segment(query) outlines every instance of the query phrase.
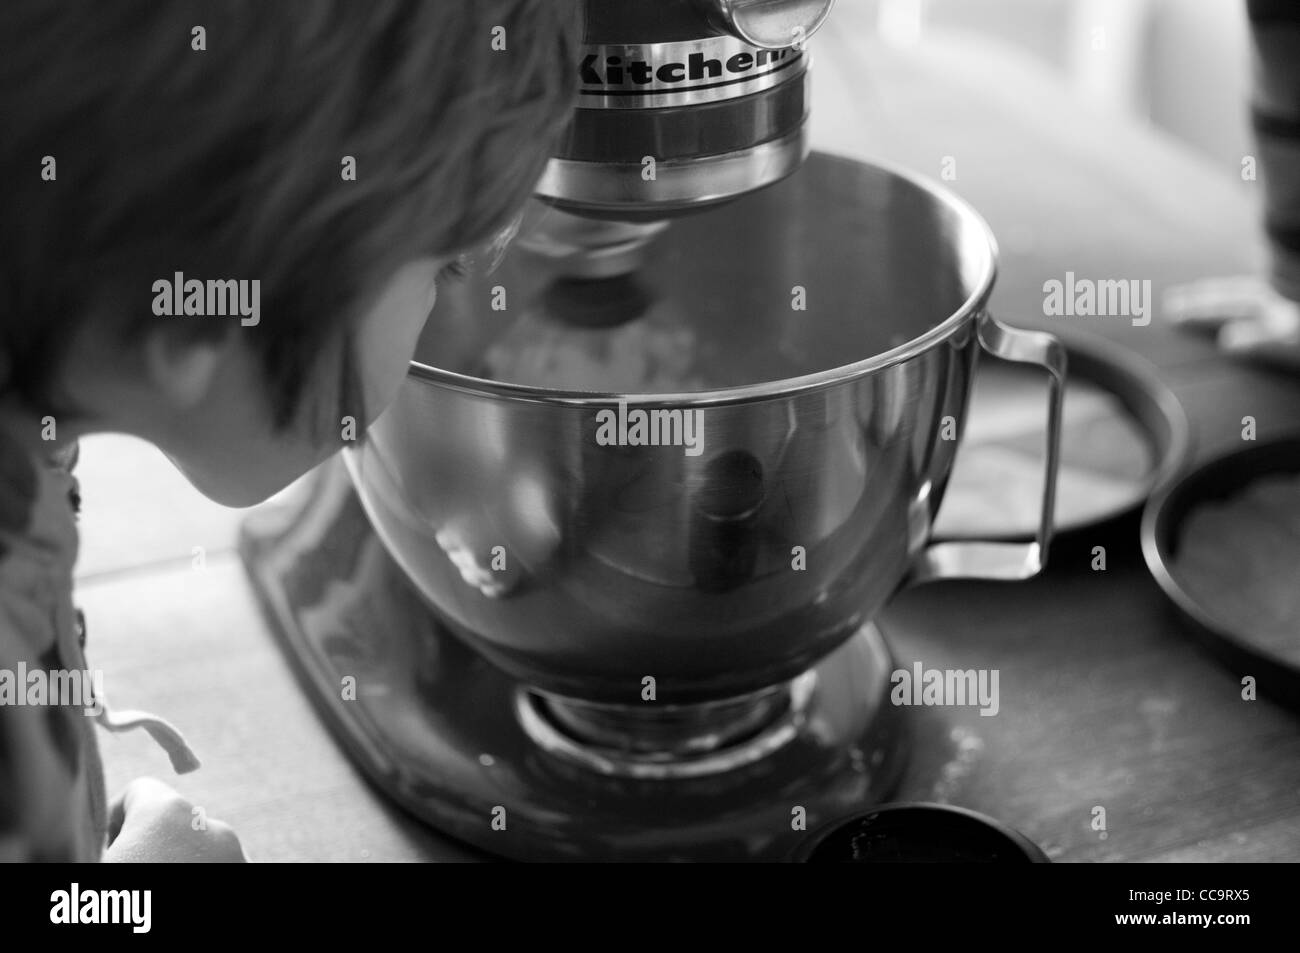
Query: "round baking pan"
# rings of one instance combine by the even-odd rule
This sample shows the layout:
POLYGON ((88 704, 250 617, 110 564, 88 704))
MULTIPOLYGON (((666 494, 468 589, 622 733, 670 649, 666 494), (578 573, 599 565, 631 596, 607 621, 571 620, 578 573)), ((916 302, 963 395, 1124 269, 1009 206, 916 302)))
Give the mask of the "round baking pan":
MULTIPOLYGON (((1156 489, 1167 484, 1183 468, 1191 448, 1189 424, 1179 400, 1160 379, 1152 364, 1123 347, 1096 336, 1073 334, 1059 336, 1067 349, 1068 367, 1062 427, 1055 530, 1060 535, 1134 514, 1156 489)), ((1037 411, 1045 384, 1041 374, 1026 366, 985 360, 980 365, 961 447, 935 524, 934 537, 941 539, 1032 539, 1038 526, 1046 424, 1037 411)))
POLYGON ((1048 859, 1039 847, 1021 833, 991 817, 963 808, 932 803, 916 802, 883 805, 867 813, 833 822, 816 831, 791 859, 798 862, 831 863, 1049 863, 1048 859))
MULTIPOLYGON (((1290 643, 1283 632, 1282 650, 1276 628, 1227 618, 1222 608, 1215 609, 1212 595, 1193 583, 1177 563, 1188 520, 1200 507, 1226 505, 1230 500, 1239 499, 1262 480, 1277 476, 1300 478, 1300 434, 1267 441, 1227 454, 1195 469, 1151 498, 1144 513, 1141 530, 1143 553, 1151 573, 1198 641, 1240 676, 1254 676, 1260 693, 1289 706, 1300 708, 1300 629, 1290 643)), ((1278 566, 1277 560, 1284 557, 1278 548, 1260 545, 1257 550, 1275 566, 1282 586, 1291 593, 1300 592, 1300 562, 1278 566)))

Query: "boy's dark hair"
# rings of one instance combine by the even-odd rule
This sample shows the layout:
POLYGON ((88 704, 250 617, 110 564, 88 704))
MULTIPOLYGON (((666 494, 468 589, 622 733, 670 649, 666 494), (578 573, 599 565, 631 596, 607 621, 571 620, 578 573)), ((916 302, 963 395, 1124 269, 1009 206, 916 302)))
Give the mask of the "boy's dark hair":
POLYGON ((420 256, 455 254, 484 241, 505 226, 530 192, 573 103, 579 0, 138 0, 5 0, 0 5, 0 305, 0 391, 48 408, 60 357, 80 321, 109 319, 127 336, 153 321, 151 283, 180 270, 193 278, 261 279, 261 323, 242 329, 237 320, 191 320, 182 325, 195 335, 247 333, 265 368, 277 426, 293 418, 315 360, 398 266, 420 256), (341 178, 344 156, 355 157, 356 181, 341 178), (46 155, 57 162, 54 181, 41 178, 46 155))

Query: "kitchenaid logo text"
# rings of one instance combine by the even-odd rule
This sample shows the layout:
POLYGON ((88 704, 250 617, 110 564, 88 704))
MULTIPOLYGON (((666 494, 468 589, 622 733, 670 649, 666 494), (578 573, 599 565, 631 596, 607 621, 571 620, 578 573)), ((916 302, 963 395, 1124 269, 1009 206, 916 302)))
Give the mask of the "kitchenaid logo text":
POLYGON ((256 326, 260 321, 260 280, 210 279, 205 281, 185 278, 182 272, 176 272, 172 279, 158 279, 153 284, 153 313, 158 316, 202 315, 213 316, 240 316, 242 326, 256 326))
POLYGON ((1151 321, 1151 281, 1134 279, 1108 279, 1104 280, 1076 279, 1075 273, 1067 271, 1064 280, 1052 279, 1044 283, 1043 290, 1045 296, 1043 310, 1044 316, 1115 316, 1131 318, 1133 326, 1144 327, 1151 321))
POLYGON ((597 424, 596 443, 601 446, 683 446, 687 456, 699 456, 703 450, 703 409, 656 409, 628 408, 626 401, 620 401, 616 409, 602 409, 596 413, 597 424))
POLYGON ((134 933, 148 933, 151 928, 151 890, 80 890, 78 882, 72 882, 69 890, 56 890, 51 895, 50 922, 54 924, 88 924, 93 925, 116 924, 130 924, 134 933))
POLYGON ((899 669, 891 674, 891 702, 896 706, 932 706, 955 707, 980 706, 980 716, 995 716, 999 709, 999 670, 956 670, 924 669, 922 662, 915 662, 913 670, 899 669))
POLYGON ((16 669, 0 669, 0 707, 42 706, 65 707, 81 707, 86 715, 93 717, 102 713, 103 672, 99 670, 47 670, 39 667, 28 670, 26 663, 20 660, 16 669))
POLYGON ((670 50, 657 56, 654 47, 601 47, 584 58, 579 68, 584 92, 607 93, 611 90, 662 89, 690 89, 723 81, 750 79, 774 73, 796 62, 801 54, 793 49, 767 50, 738 45, 733 42, 710 47, 708 52, 694 52, 684 56, 669 44, 670 50))

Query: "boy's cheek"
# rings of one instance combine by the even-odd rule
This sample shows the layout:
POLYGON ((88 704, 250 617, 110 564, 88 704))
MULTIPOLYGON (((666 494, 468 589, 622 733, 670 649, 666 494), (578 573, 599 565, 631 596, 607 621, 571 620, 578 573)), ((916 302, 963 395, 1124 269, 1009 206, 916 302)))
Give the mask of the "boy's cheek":
POLYGON ((261 368, 250 358, 243 373, 224 375, 196 414, 183 420, 156 442, 194 487, 213 501, 235 508, 255 505, 275 494, 338 450, 342 444, 338 421, 307 419, 312 402, 306 399, 297 420, 281 431, 271 426, 271 409, 260 387, 261 368))
POLYGON ((364 383, 365 402, 364 406, 366 419, 359 422, 358 432, 354 435, 356 440, 361 440, 361 431, 368 429, 396 399, 408 371, 413 348, 411 353, 404 353, 391 360, 380 370, 371 374, 364 383))
POLYGON ((250 454, 246 451, 223 454, 214 445, 212 454, 204 454, 201 458, 169 456, 173 463, 197 490, 213 501, 229 507, 242 508, 259 504, 284 489, 337 451, 338 445, 314 448, 298 441, 286 441, 278 445, 261 448, 262 453, 250 454))
POLYGON ((438 262, 424 259, 399 270, 357 326, 353 343, 366 420, 337 417, 326 408, 337 407, 336 378, 326 374, 304 399, 299 418, 287 430, 272 432, 263 424, 270 412, 261 393, 261 366, 251 355, 242 356, 238 372, 222 380, 209 396, 202 418, 188 422, 166 453, 200 493, 219 503, 234 507, 252 506, 274 495, 344 447, 357 445, 369 425, 391 404, 404 380, 432 303, 430 291, 438 262))
POLYGON ((430 258, 406 265, 392 277, 385 291, 359 324, 356 344, 366 404, 367 427, 394 401, 406 376, 422 331, 432 309, 438 262, 430 258))

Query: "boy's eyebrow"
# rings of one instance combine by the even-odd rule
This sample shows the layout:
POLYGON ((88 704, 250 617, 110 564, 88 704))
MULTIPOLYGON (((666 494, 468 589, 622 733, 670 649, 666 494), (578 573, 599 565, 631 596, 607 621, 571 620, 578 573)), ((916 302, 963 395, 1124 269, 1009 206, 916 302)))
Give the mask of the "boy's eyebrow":
POLYGON ((496 271, 507 253, 510 244, 518 234, 525 216, 525 211, 521 210, 513 216, 510 222, 496 233, 488 242, 476 249, 459 256, 460 259, 479 270, 481 266, 483 274, 489 275, 496 271))

